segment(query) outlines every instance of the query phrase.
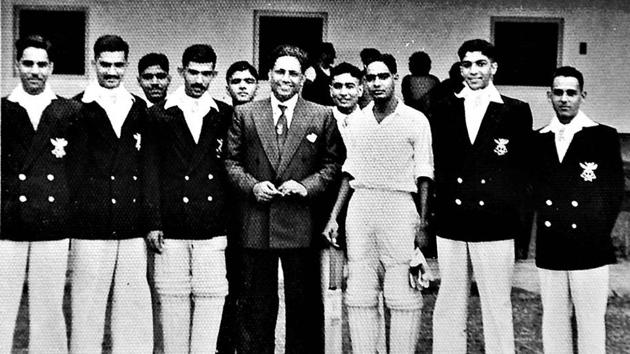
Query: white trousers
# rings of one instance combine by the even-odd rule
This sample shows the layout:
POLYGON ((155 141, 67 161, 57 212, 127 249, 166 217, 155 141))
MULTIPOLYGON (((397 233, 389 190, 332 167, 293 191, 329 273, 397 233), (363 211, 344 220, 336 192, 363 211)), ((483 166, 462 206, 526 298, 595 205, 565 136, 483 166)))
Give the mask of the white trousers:
POLYGON ((225 252, 227 241, 225 236, 201 240, 181 240, 165 239, 162 254, 155 254, 154 269, 155 288, 160 300, 161 308, 160 318, 162 323, 165 353, 215 353, 225 297, 229 291, 226 277, 225 252))
POLYGON ((574 309, 577 323, 578 341, 578 353, 583 354, 604 354, 606 337, 605 328, 605 316, 609 286, 609 265, 592 269, 568 271, 557 271, 538 268, 541 288, 541 296, 543 307, 543 345, 545 353, 564 354, 573 354, 573 342, 571 320, 574 309))
POLYGON ((510 296, 513 277, 514 255, 514 240, 482 242, 466 242, 447 239, 437 236, 438 260, 441 278, 441 283, 433 315, 433 353, 444 353, 449 354, 466 353, 466 326, 471 277, 473 271, 479 292, 484 332, 485 352, 489 354, 501 354, 514 353, 514 339, 511 301, 510 296))
POLYGON ((66 275, 69 239, 55 241, 20 242, 7 240, 0 240, 0 354, 11 353, 14 331, 25 278, 27 278, 29 310, 30 317, 28 353, 68 353, 66 326, 62 308, 66 275))
POLYGON ((70 343, 70 353, 101 353, 108 296, 111 288, 112 292, 111 327, 112 353, 153 353, 153 332, 151 298, 146 276, 147 262, 145 241, 141 238, 120 240, 93 240, 73 239, 71 245, 71 268, 72 327, 70 343))

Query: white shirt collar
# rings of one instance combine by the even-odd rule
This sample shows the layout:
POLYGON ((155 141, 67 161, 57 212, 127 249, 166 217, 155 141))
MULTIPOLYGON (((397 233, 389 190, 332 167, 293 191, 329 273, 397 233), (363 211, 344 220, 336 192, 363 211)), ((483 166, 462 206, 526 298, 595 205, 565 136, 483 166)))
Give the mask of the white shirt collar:
POLYGON ((502 99, 500 94, 491 80, 485 88, 477 90, 473 90, 465 83, 463 89, 459 93, 455 93, 455 96, 459 98, 470 99, 474 97, 479 97, 489 102, 493 102, 502 104, 504 103, 502 99))
POLYGON ((26 92, 21 84, 18 84, 7 98, 8 100, 19 104, 24 107, 25 107, 36 101, 47 102, 46 107, 53 100, 57 98, 57 97, 51 88, 47 84, 42 93, 36 95, 32 95, 26 92))
POLYGON ((290 127, 291 125, 293 115, 298 99, 299 94, 295 94, 294 96, 287 100, 282 102, 277 99, 273 93, 271 95, 271 103, 274 122, 274 127, 277 123, 278 119, 282 113, 278 105, 283 105, 287 107, 284 112, 287 120, 287 126, 290 127))
POLYGON ((333 115, 334 117, 337 121, 342 120, 343 120, 347 117, 351 117, 355 115, 359 112, 361 111, 360 107, 357 105, 353 111, 351 113, 347 114, 341 112, 336 106, 332 108, 333 115))
POLYGON ((82 98, 82 102, 89 103, 95 101, 103 106, 103 103, 108 101, 110 97, 116 97, 118 103, 123 101, 121 100, 129 100, 132 102, 136 101, 134 97, 122 84, 116 88, 110 89, 105 88, 99 85, 98 82, 92 82, 87 86, 85 90, 82 98))
POLYGON ((561 130, 564 129, 565 132, 570 132, 574 134, 586 127, 590 127, 598 125, 598 124, 588 117, 585 113, 580 110, 576 116, 567 124, 562 124, 556 116, 552 117, 550 124, 540 130, 540 133, 546 133, 550 132, 557 133, 561 130))
POLYGON ((164 108, 166 109, 177 106, 183 111, 187 111, 193 103, 193 102, 197 101, 201 107, 208 107, 213 108, 217 111, 219 111, 219 108, 216 102, 210 95, 208 91, 204 92, 201 97, 195 98, 188 96, 185 92, 185 86, 182 85, 175 91, 167 96, 164 108))

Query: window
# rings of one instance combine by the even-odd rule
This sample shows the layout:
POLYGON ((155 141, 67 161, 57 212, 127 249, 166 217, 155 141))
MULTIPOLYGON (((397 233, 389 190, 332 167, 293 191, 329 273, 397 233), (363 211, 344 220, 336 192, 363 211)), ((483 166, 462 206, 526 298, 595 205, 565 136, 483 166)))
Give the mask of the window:
POLYGON ((54 66, 54 74, 77 75, 85 75, 86 69, 86 37, 87 9, 80 7, 58 6, 14 6, 14 39, 34 34, 40 34, 52 42, 55 55, 54 66))
POLYGON ((315 47, 324 40, 327 30, 327 13, 314 12, 287 12, 275 11, 255 10, 254 15, 254 65, 258 67, 261 79, 266 80, 272 64, 268 59, 271 52, 275 47, 281 44, 285 44, 296 45, 311 54, 315 47))
POLYGON ((499 53, 499 69, 494 79, 495 83, 501 85, 540 86, 548 86, 553 72, 562 62, 563 18, 513 17, 491 17, 491 34, 494 43, 499 53))

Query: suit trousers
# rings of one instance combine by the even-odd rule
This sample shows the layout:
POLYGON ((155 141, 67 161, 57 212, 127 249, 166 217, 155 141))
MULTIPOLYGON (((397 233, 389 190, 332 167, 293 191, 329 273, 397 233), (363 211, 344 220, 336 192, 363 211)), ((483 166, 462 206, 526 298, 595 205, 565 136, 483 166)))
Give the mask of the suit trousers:
POLYGON ((22 242, 6 240, 0 240, 0 353, 11 353, 13 336, 25 278, 27 278, 29 311, 30 316, 29 327, 29 353, 67 353, 68 347, 65 319, 63 315, 63 301, 66 278, 69 239, 49 241, 22 242))
POLYGON ((237 304, 237 310, 239 333, 238 352, 242 354, 256 353, 265 354, 274 354, 274 339, 278 307, 278 259, 282 262, 284 281, 286 312, 286 329, 285 354, 310 353, 323 353, 323 308, 321 294, 319 259, 319 250, 312 248, 284 249, 253 249, 245 248, 240 251, 241 291, 237 304))
POLYGON ((481 305, 484 332, 485 352, 489 354, 501 354, 514 353, 514 339, 511 300, 510 296, 512 287, 514 260, 514 240, 508 240, 481 242, 467 242, 448 239, 437 236, 438 260, 441 278, 441 283, 433 315, 433 353, 446 353, 451 354, 466 353, 467 343, 466 321, 472 271, 478 287, 481 305))
POLYGON ((582 354, 589 353, 597 354, 606 352, 605 316, 609 286, 609 265, 596 268, 583 270, 562 271, 538 268, 541 290, 541 298, 543 306, 543 318, 542 327, 544 353, 573 354, 573 341, 571 321, 572 314, 575 313, 578 336, 578 352, 582 354))
POLYGON ((71 243, 70 262, 71 269, 72 325, 70 344, 70 353, 100 353, 102 349, 106 310, 110 288, 112 292, 111 309, 111 323, 112 353, 153 353, 153 332, 151 298, 147 277, 147 262, 145 241, 142 237, 122 240, 97 240, 73 239, 71 243))

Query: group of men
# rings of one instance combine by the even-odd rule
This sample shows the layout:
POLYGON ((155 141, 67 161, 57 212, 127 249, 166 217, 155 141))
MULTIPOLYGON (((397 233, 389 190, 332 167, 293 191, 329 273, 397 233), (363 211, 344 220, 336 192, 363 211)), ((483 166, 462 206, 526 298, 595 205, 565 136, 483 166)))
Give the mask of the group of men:
POLYGON ((138 81, 148 101, 128 92, 122 83, 130 48, 120 36, 104 35, 93 45, 96 80, 71 101, 55 95, 47 83, 55 59, 48 40, 33 35, 16 42, 16 68, 22 81, 2 103, 2 232, 0 241, 0 353, 9 352, 24 280, 28 278, 30 322, 29 352, 92 353, 101 351, 107 302, 111 295, 111 352, 153 352, 152 302, 147 273, 147 249, 154 254, 150 273, 157 300, 165 353, 204 352, 273 353, 278 301, 278 263, 282 263, 286 308, 286 353, 320 353, 324 351, 322 277, 334 288, 340 286, 337 272, 321 273, 320 249, 345 247, 348 272, 346 299, 353 353, 375 353, 381 348, 383 318, 378 309, 380 296, 389 310, 389 353, 415 353, 421 321, 423 257, 420 248, 426 244, 431 188, 435 187, 434 211, 441 284, 433 316, 433 352, 465 354, 467 310, 472 270, 480 293, 486 353, 515 352, 510 295, 514 260, 514 240, 527 231, 525 212, 532 199, 538 214, 537 264, 540 270, 545 352, 572 353, 571 302, 576 308, 579 352, 604 353, 608 264, 615 260, 609 235, 619 208, 623 181, 617 131, 592 121, 579 108, 586 95, 582 74, 568 66, 555 71, 548 96, 556 113, 549 125, 534 133, 528 104, 499 94, 492 82, 498 67, 495 48, 485 40, 466 40, 458 52, 464 89, 436 100, 427 116, 405 105, 396 95, 397 65, 393 55, 376 53, 367 59, 362 70, 346 62, 333 67, 329 57, 319 60, 330 68, 329 93, 333 109, 310 102, 301 96, 308 66, 307 54, 297 46, 283 45, 273 50, 269 78, 271 97, 254 101, 259 73, 247 62, 233 63, 225 78, 234 107, 212 98, 207 90, 216 73, 217 56, 211 46, 199 43, 185 49, 179 69, 184 85, 167 95, 170 79, 168 58, 161 54, 147 54, 138 63, 138 81), (67 263, 71 268, 71 314, 69 346, 62 308, 67 263), (361 110, 358 104, 366 89, 372 101, 361 110))

